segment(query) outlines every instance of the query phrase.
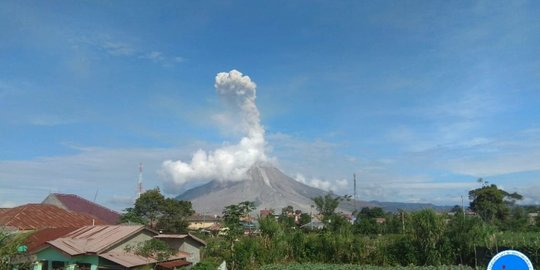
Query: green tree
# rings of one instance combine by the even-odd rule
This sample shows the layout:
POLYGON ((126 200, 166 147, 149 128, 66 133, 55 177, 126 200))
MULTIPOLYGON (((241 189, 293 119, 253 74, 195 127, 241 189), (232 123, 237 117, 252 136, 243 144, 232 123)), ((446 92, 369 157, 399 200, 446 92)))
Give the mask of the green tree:
POLYGON ((144 224, 154 229, 172 233, 185 232, 188 224, 186 218, 194 213, 191 202, 185 201, 178 201, 174 199, 164 197, 158 188, 149 190, 144 193, 137 199, 133 208, 127 208, 126 211, 121 217, 121 222, 130 222, 144 224))
POLYGON ((528 214, 524 208, 519 206, 515 206, 510 208, 510 214, 511 218, 506 219, 501 225, 501 228, 504 230, 517 232, 521 231, 525 231, 528 229, 529 225, 529 218, 528 214))
POLYGON ((242 234, 243 230, 243 227, 241 223, 241 218, 244 218, 248 216, 250 212, 251 212, 255 209, 254 202, 245 201, 238 204, 226 206, 223 211, 223 220, 226 227, 229 228, 229 235, 236 236, 242 234))
POLYGON ((130 223, 141 224, 145 224, 145 220, 140 216, 136 212, 134 208, 132 207, 124 209, 125 213, 121 215, 120 220, 121 223, 130 223))
POLYGON ((335 213, 335 211, 339 205, 342 198, 338 196, 334 196, 330 194, 326 194, 325 196, 320 196, 313 198, 312 199, 315 205, 318 212, 323 218, 322 222, 327 222, 335 213))
POLYGON ((357 215, 354 228, 355 232, 363 234, 378 234, 382 233, 382 225, 378 224, 376 219, 384 217, 384 212, 382 208, 378 207, 368 208, 370 207, 363 207, 357 215))
POLYGON ((486 238, 494 232, 493 226, 488 225, 480 218, 476 216, 468 216, 463 213, 460 208, 459 212, 455 213, 453 217, 449 220, 446 233, 451 245, 454 256, 454 261, 460 264, 474 265, 475 252, 475 248, 478 243, 482 243, 486 238))
POLYGON ((299 224, 297 225, 301 226, 307 224, 311 222, 311 216, 307 213, 303 213, 300 215, 299 224))
POLYGON ((278 218, 279 223, 283 225, 285 228, 290 229, 295 227, 295 212, 293 207, 289 205, 288 207, 282 208, 282 211, 279 217, 278 218))
POLYGON ((177 233, 186 232, 189 224, 187 217, 191 216, 194 212, 192 209, 192 204, 188 201, 180 201, 170 198, 165 199, 161 208, 161 217, 159 218, 158 225, 159 229, 171 233, 177 233))
POLYGON ((226 206, 223 211, 223 217, 224 225, 229 229, 226 237, 228 244, 228 250, 230 250, 226 257, 227 261, 231 262, 231 270, 239 269, 243 269, 252 264, 252 260, 254 255, 251 248, 255 248, 255 242, 246 240, 246 238, 239 238, 243 233, 243 227, 240 219, 248 217, 249 213, 253 211, 255 208, 254 202, 245 201, 238 204, 226 206))
POLYGON ((318 212, 322 219, 322 221, 329 230, 336 231, 342 229, 350 229, 350 223, 346 220, 344 216, 336 213, 336 209, 337 209, 341 201, 346 200, 350 200, 350 196, 337 196, 329 193, 324 196, 319 196, 312 199, 318 212))
POLYGON ((411 219, 411 224, 409 233, 412 243, 416 250, 416 254, 420 257, 416 259, 423 265, 440 265, 449 263, 452 259, 448 256, 450 249, 446 237, 444 220, 431 209, 427 209, 412 214, 411 219))
MULTIPOLYGON (((0 227, 0 270, 5 270, 12 269, 11 261, 14 255, 19 255, 30 256, 27 252, 21 253, 24 242, 33 232, 21 233, 15 233, 7 231, 0 227)), ((26 258, 27 262, 22 265, 18 266, 23 269, 30 268, 30 258, 26 258)))
POLYGON ((135 201, 134 211, 138 217, 145 221, 146 225, 147 225, 151 228, 156 229, 157 227, 157 221, 161 214, 161 210, 165 200, 164 196, 160 192, 159 188, 155 188, 147 191, 141 194, 139 198, 135 201))
POLYGON ((517 193, 509 193, 500 189, 495 184, 487 185, 484 180, 484 185, 480 188, 469 191, 469 197, 471 201, 470 208, 475 212, 485 221, 492 224, 497 221, 502 222, 506 220, 509 215, 509 206, 514 204, 517 200, 521 200, 522 196, 517 193))
POLYGON ((266 216, 266 217, 259 219, 259 224, 261 232, 262 235, 270 240, 277 236, 277 235, 281 233, 281 227, 280 225, 273 216, 266 216))

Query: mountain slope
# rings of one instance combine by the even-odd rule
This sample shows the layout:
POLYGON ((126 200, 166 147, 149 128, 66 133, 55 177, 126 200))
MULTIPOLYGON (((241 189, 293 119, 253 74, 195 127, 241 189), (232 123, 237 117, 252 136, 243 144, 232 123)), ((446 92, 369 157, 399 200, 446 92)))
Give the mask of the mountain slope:
MULTIPOLYGON (((188 200, 192 202, 194 210, 200 213, 221 214, 224 207, 228 205, 235 204, 244 201, 254 201, 257 210, 264 209, 274 209, 279 213, 281 209, 289 205, 306 212, 311 211, 313 203, 311 198, 319 196, 324 196, 327 192, 304 184, 297 181, 286 175, 276 168, 267 164, 256 164, 247 171, 248 180, 233 182, 221 182, 215 180, 201 186, 188 190, 176 198, 180 200, 188 200)), ((351 212, 354 208, 354 203, 350 202, 343 202, 340 206, 340 211, 351 212)), ((356 207, 376 206, 375 204, 359 201, 356 207)))

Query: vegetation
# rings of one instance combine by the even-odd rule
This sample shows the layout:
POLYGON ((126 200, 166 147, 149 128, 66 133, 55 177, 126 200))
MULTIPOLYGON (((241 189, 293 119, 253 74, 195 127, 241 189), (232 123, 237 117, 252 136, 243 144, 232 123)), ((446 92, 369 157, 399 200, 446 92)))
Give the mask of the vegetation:
MULTIPOLYGON (((0 270, 12 269, 11 261, 16 255, 21 254, 18 256, 26 256, 27 254, 23 252, 27 250, 23 246, 23 244, 26 239, 31 233, 12 233, 1 228, 0 229, 0 270)), ((21 267, 27 267, 27 265, 21 265, 21 267)))
MULTIPOLYGON (((521 195, 507 193, 496 186, 483 183, 481 188, 471 191, 472 197, 471 209, 483 214, 474 215, 463 212, 461 207, 456 207, 451 214, 437 213, 431 210, 412 212, 385 213, 381 208, 364 208, 355 213, 356 219, 353 224, 343 215, 336 212, 340 202, 348 198, 329 195, 312 199, 317 210, 316 218, 324 222, 325 228, 321 230, 308 230, 300 226, 304 224, 295 216, 302 216, 301 212, 290 207, 284 208, 277 219, 272 216, 267 216, 259 219, 260 227, 257 234, 245 235, 237 231, 231 236, 209 238, 205 254, 206 261, 205 269, 211 269, 225 259, 230 269, 364 269, 368 270, 389 269, 468 269, 486 266, 490 259, 501 250, 512 248, 524 252, 536 266, 540 266, 540 225, 528 220, 528 213, 540 211, 533 207, 519 207, 514 203, 521 195), (493 200, 491 196, 502 199, 493 200)), ((239 205, 228 206, 224 212, 227 226, 239 228, 240 220, 253 208, 251 203, 245 202, 239 205)))
POLYGON ((402 266, 387 267, 364 265, 354 265, 332 264, 292 264, 288 265, 266 265, 260 268, 260 270, 325 270, 386 270, 471 270, 474 269, 470 267, 456 266, 441 266, 437 267, 427 266, 414 266, 400 267, 402 266))
POLYGON ((471 201, 470 207, 472 211, 476 212, 483 220, 489 223, 500 222, 505 222, 509 215, 509 206, 513 206, 516 200, 522 200, 522 195, 515 193, 511 194, 505 191, 500 189, 494 184, 489 185, 488 182, 481 178, 477 181, 484 185, 480 188, 469 191, 469 197, 471 201))
POLYGON ((150 257, 154 258, 158 261, 162 261, 166 260, 170 257, 175 254, 175 251, 170 248, 165 242, 157 239, 152 239, 142 242, 141 242, 134 246, 128 246, 124 249, 128 252, 133 252, 138 255, 145 257, 150 257))
POLYGON ((133 223, 144 224, 150 227, 150 228, 170 233, 177 233, 186 232, 188 224, 186 218, 192 215, 193 213, 191 202, 187 201, 180 201, 170 198, 166 198, 161 194, 159 189, 156 188, 145 192, 136 200, 134 207, 125 209, 125 213, 121 217, 121 222, 126 223, 133 223))

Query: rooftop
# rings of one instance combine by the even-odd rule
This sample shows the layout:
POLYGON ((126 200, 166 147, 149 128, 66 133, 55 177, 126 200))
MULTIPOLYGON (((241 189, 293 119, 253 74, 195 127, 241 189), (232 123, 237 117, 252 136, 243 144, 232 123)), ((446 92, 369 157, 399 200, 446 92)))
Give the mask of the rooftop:
POLYGON ((74 227, 68 227, 64 228, 47 228, 41 229, 31 234, 23 243, 28 247, 28 253, 32 253, 41 249, 41 248, 46 246, 46 242, 56 239, 78 229, 74 227))
POLYGON ((52 193, 41 203, 46 204, 52 204, 67 210, 88 214, 93 216, 103 221, 107 224, 112 224, 110 225, 118 224, 120 219, 120 214, 117 212, 96 203, 85 199, 79 196, 74 194, 70 194, 52 193))
POLYGON ((78 227, 96 224, 104 224, 104 222, 99 219, 83 213, 72 212, 53 205, 33 204, 26 204, 21 206, 15 207, 3 212, 0 212, 0 226, 14 227, 20 230, 31 230, 49 228, 78 227))
POLYGON ((98 226, 85 226, 62 237, 48 242, 50 245, 55 247, 72 256, 88 253, 99 253, 104 252, 109 248, 120 242, 130 236, 145 229, 150 231, 150 230, 141 225, 100 225, 98 226))

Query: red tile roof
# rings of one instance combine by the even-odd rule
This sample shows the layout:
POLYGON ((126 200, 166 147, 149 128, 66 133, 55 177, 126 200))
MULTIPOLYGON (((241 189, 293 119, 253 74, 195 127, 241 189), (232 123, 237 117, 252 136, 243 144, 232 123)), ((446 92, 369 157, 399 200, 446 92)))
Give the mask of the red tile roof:
POLYGON ((101 220, 86 214, 73 212, 68 211, 53 205, 33 204, 24 205, 12 208, 6 212, 0 213, 0 226, 4 226, 15 227, 20 230, 31 230, 47 228, 78 227, 95 224, 105 224, 101 220))
POLYGON ((71 211, 89 214, 105 222, 110 225, 114 225, 119 223, 120 219, 120 214, 117 212, 107 208, 103 206, 93 202, 85 199, 77 195, 72 194, 68 194, 52 193, 42 203, 50 203, 71 211), (54 203, 51 203, 50 196, 59 201, 61 205, 58 205, 54 203))

